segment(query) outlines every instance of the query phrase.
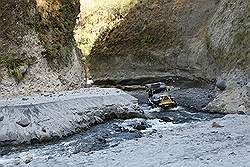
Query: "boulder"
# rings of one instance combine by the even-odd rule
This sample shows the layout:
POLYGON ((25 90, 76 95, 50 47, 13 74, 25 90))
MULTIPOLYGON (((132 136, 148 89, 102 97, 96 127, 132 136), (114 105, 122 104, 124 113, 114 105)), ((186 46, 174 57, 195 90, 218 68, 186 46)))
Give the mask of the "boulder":
POLYGON ((224 91, 225 90, 227 86, 226 85, 226 81, 223 79, 221 78, 217 80, 216 83, 217 88, 218 88, 222 91, 224 91))
POLYGON ((22 127, 26 127, 30 125, 31 122, 28 118, 24 117, 25 118, 22 118, 16 122, 16 123, 22 127))

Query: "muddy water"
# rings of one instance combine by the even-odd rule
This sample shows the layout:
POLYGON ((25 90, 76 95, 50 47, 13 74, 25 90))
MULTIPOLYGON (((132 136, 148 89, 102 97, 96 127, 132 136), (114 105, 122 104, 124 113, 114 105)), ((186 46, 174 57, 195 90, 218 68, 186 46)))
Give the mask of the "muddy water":
MULTIPOLYGON (((147 137, 151 135, 161 129, 167 128, 171 128, 177 126, 181 126, 194 121, 199 121, 210 120, 217 117, 221 117, 224 115, 201 113, 193 113, 189 112, 184 108, 179 106, 173 109, 169 110, 164 110, 157 108, 152 108, 146 104, 142 104, 142 108, 149 119, 140 119, 118 120, 114 120, 103 124, 97 125, 93 127, 89 130, 85 132, 71 136, 62 140, 56 141, 52 143, 29 146, 17 148, 15 147, 4 147, 0 148, 0 165, 6 166, 21 165, 29 164, 31 161, 36 162, 40 162, 40 166, 46 166, 46 161, 52 161, 56 164, 58 159, 63 159, 63 157, 70 157, 72 156, 82 158, 82 153, 86 156, 94 151, 114 147, 118 145, 125 140, 135 140, 143 136, 147 137)), ((72 162, 74 165, 74 158, 72 158, 72 162)))

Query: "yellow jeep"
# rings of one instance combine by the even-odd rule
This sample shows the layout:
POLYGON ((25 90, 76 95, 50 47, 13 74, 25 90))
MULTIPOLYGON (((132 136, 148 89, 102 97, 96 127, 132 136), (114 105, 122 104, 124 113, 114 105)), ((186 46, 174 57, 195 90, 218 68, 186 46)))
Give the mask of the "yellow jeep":
POLYGON ((159 105, 160 107, 165 108, 175 107, 178 105, 176 103, 171 96, 166 95, 162 95, 161 98, 159 105))
POLYGON ((177 105, 173 98, 169 95, 165 94, 157 94, 153 95, 153 96, 149 98, 149 102, 154 106, 157 106, 163 108, 167 108, 176 107, 177 105))

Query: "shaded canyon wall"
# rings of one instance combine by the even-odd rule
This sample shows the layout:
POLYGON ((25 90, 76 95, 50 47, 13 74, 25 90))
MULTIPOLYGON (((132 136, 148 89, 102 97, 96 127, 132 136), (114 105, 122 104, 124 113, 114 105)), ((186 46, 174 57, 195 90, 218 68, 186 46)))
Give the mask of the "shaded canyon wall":
POLYGON ((250 4, 249 0, 163 0, 144 0, 129 11, 125 18, 116 27, 109 31, 104 32, 95 43, 88 58, 91 73, 95 81, 111 80, 120 81, 127 79, 146 77, 178 76, 194 80, 205 81, 213 85, 218 78, 226 79, 227 87, 225 92, 218 91, 217 97, 209 106, 206 110, 214 112, 228 112, 232 113, 249 111, 247 105, 249 98, 247 95, 247 85, 249 81, 250 47, 250 4))
POLYGON ((84 83, 84 73, 81 54, 80 50, 76 48, 76 44, 73 35, 76 19, 80 11, 80 2, 76 0, 71 1, 63 0, 1 0, 0 5, 0 62, 0 89, 2 95, 27 94, 32 92, 47 91, 53 91, 73 89, 81 87, 84 83))

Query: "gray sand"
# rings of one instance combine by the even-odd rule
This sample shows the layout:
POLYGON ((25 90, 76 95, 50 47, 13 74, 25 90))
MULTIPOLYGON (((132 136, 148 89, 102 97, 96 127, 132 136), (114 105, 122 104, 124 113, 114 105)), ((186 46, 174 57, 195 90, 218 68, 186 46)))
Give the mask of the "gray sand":
POLYGON ((116 147, 87 154, 88 153, 79 153, 71 156, 45 160, 43 159, 35 159, 28 165, 33 166, 69 166, 118 167, 116 166, 123 167, 157 167, 161 166, 178 167, 195 167, 193 166, 202 167, 202 166, 209 167, 249 167, 250 165, 250 116, 246 115, 228 115, 223 118, 217 119, 212 121, 203 122, 173 126, 163 129, 152 135, 135 140, 125 141, 116 147), (213 121, 217 122, 224 127, 220 128, 212 128, 213 121))
POLYGON ((61 138, 87 129, 95 124, 104 122, 105 119, 110 119, 115 115, 116 117, 139 114, 140 110, 137 104, 137 99, 118 89, 110 88, 105 89, 99 88, 93 88, 89 89, 82 89, 78 91, 71 91, 58 93, 42 94, 38 94, 31 96, 7 97, 0 97, 0 145, 10 145, 29 144, 51 140, 57 138, 61 138))

